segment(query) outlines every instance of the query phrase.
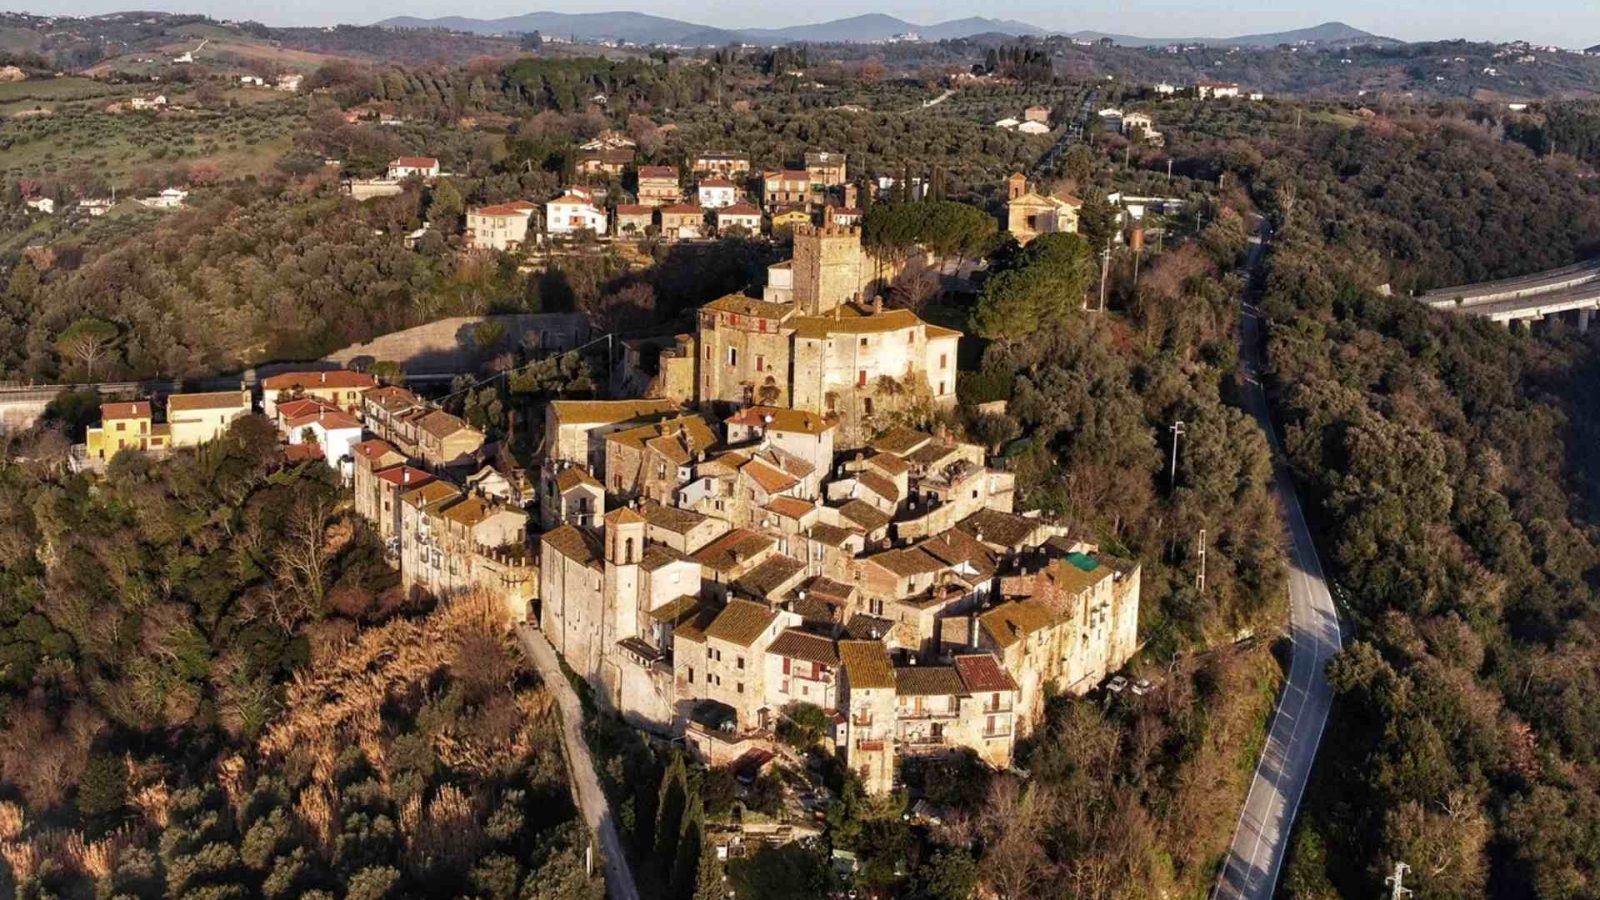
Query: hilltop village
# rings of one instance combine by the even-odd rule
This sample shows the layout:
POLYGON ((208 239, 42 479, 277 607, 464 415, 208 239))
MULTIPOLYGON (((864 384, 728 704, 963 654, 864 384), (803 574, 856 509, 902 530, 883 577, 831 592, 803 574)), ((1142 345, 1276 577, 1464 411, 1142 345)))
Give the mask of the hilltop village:
MULTIPOLYGON (((530 471, 460 418, 407 389, 349 370, 290 372, 264 380, 259 411, 277 425, 291 462, 331 465, 353 490, 355 510, 375 527, 407 589, 441 597, 484 589, 545 635, 603 708, 656 735, 684 738, 698 760, 714 766, 772 759, 778 724, 800 706, 817 706, 833 724, 825 742, 873 794, 891 791, 904 758, 968 748, 992 767, 1009 767, 1015 742, 1041 719, 1048 695, 1087 692, 1124 665, 1138 647, 1140 569, 1017 507, 1014 475, 990 464, 987 448, 905 424, 913 410, 953 405, 957 331, 929 324, 907 309, 885 310, 876 292, 887 274, 863 251, 857 227, 832 224, 795 228, 793 258, 771 267, 761 298, 734 294, 707 304, 659 364, 642 397, 553 401, 546 410, 539 460, 530 471)), ((75 457, 81 467, 100 468, 122 448, 153 454, 205 442, 256 409, 251 390, 169 396, 163 423, 145 401, 107 403, 75 457)))

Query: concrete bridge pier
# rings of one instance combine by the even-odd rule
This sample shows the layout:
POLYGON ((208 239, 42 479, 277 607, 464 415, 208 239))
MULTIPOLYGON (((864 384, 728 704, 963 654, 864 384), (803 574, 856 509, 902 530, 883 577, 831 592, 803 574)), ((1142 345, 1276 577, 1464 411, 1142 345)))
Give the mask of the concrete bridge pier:
POLYGON ((1580 333, 1587 333, 1589 327, 1591 315, 1593 310, 1589 308, 1585 308, 1577 310, 1578 328, 1580 333))

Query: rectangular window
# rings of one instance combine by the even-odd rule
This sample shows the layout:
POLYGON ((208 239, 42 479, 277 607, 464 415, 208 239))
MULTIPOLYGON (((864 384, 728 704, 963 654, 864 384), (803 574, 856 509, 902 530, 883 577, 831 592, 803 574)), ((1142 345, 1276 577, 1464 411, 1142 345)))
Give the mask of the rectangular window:
POLYGON ((689 684, 693 684, 695 681, 695 676, 693 667, 687 667, 687 680, 689 684))
POLYGON ((754 367, 755 371, 760 372, 765 371, 765 363, 764 356, 758 354, 755 359, 755 363, 754 367))
POLYGON ((858 386, 865 386, 867 382, 867 371, 863 369, 858 371, 858 386))
POLYGON ((782 673, 788 676, 791 672, 791 660, 787 657, 782 657, 782 673))
POLYGON ((868 338, 862 337, 859 341, 859 346, 862 348, 868 348, 868 338))
POLYGON ((744 694, 744 683, 739 681, 736 685, 736 692, 740 694, 744 694))
POLYGON ((745 658, 742 656, 736 656, 736 668, 742 671, 745 667, 745 658))
POLYGON ((916 332, 914 331, 909 331, 907 337, 908 335, 908 344, 915 344, 916 332))
POLYGON ((730 347, 728 351, 728 363, 729 367, 733 367, 737 365, 737 348, 730 347))
POLYGON ((941 353, 939 366, 941 370, 948 368, 948 354, 944 353, 941 353))

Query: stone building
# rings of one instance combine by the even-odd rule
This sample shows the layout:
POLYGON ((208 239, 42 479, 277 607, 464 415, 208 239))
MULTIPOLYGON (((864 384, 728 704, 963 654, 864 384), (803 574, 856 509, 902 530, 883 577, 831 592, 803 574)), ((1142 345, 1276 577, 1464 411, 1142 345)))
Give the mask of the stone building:
POLYGON ((1065 193, 1043 194, 1031 189, 1024 176, 1019 173, 1012 175, 1008 181, 1007 230, 1024 246, 1040 235, 1052 233, 1077 233, 1079 225, 1079 212, 1083 205, 1081 199, 1065 193))

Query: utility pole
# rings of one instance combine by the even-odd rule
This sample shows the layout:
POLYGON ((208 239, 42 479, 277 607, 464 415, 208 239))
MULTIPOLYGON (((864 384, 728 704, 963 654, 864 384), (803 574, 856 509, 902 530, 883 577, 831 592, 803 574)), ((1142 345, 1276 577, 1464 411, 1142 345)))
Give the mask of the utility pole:
POLYGON ((1104 312, 1106 306, 1106 298, 1108 278, 1109 261, 1111 253, 1111 238, 1108 236, 1106 247, 1102 254, 1102 275, 1100 289, 1100 297, 1098 311, 1104 312))
POLYGON ((1172 180, 1173 168, 1173 160, 1169 158, 1167 162, 1167 183, 1169 188, 1172 180))
POLYGON ((1172 435, 1171 468, 1169 479, 1169 489, 1175 489, 1176 467, 1178 459, 1178 447, 1179 439, 1185 432, 1185 424, 1182 420, 1178 420, 1170 428, 1172 435))
POLYGON ((1386 878, 1386 883, 1392 887, 1391 900, 1401 900, 1412 895, 1413 891, 1403 886, 1403 876, 1411 870, 1405 862, 1396 862, 1394 870, 1394 874, 1386 878))
POLYGON ((1206 529, 1201 529, 1199 533, 1199 572, 1197 580, 1197 593, 1203 595, 1205 586, 1206 568, 1206 529))

